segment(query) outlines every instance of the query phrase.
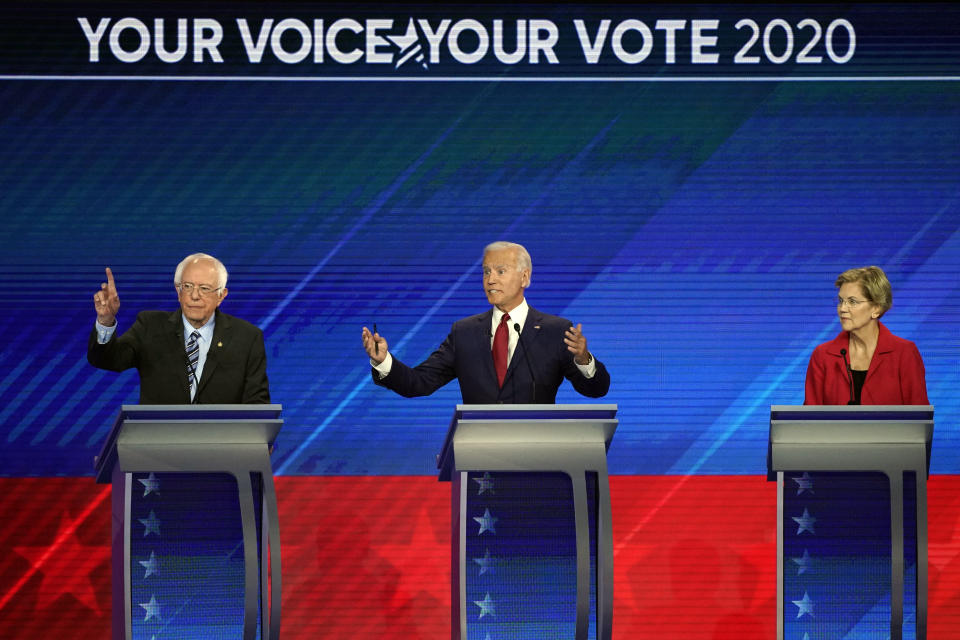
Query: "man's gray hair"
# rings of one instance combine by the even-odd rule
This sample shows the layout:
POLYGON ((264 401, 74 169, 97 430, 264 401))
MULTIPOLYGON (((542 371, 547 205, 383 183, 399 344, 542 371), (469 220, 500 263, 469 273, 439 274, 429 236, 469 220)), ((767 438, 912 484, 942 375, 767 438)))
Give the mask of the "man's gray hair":
POLYGON ((517 271, 528 270, 528 277, 532 278, 532 260, 527 250, 521 245, 516 243, 505 241, 497 241, 487 245, 484 249, 483 253, 484 257, 488 252, 509 249, 514 250, 517 258, 517 271))
POLYGON ((221 261, 210 255, 203 253, 196 253, 188 256, 181 261, 176 268, 174 284, 177 285, 181 284, 183 271, 187 265, 197 261, 204 260, 212 262, 217 272, 218 278, 218 288, 225 288, 227 284, 228 276, 227 270, 221 261))

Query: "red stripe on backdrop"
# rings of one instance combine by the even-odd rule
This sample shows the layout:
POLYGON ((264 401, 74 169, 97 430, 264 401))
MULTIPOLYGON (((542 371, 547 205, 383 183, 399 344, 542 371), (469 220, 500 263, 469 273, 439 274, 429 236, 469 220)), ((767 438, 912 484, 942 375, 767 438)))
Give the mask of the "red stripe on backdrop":
MULTIPOLYGON (((283 639, 324 639, 449 638, 449 485, 428 477, 281 477, 276 481, 280 500, 284 582, 283 639)), ((610 479, 614 516, 615 574, 615 639, 768 640, 774 639, 775 593, 775 493, 773 485, 756 476, 620 476, 610 479)), ((109 502, 90 478, 0 479, 0 516, 3 553, 0 557, 0 636, 5 639, 52 637, 79 640, 108 638, 110 625, 109 502)), ((936 476, 930 481, 930 639, 960 639, 960 477, 936 476)))

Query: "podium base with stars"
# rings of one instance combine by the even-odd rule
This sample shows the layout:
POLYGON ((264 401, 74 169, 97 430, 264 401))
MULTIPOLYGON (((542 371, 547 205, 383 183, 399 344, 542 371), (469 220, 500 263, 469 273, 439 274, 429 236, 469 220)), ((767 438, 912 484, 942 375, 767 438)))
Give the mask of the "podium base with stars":
POLYGON ((458 405, 442 452, 438 457, 440 479, 452 482, 452 639, 463 640, 570 638, 578 640, 609 639, 612 634, 612 535, 606 453, 616 425, 616 405, 458 405))
POLYGON ((933 427, 933 409, 929 406, 772 406, 771 410, 769 473, 778 483, 778 573, 777 639, 926 640, 927 554, 926 481, 933 427))
POLYGON ((269 640, 279 638, 281 580, 277 505, 268 453, 281 425, 279 405, 243 405, 131 406, 124 405, 97 461, 97 482, 112 482, 113 527, 113 640, 220 640, 269 640))

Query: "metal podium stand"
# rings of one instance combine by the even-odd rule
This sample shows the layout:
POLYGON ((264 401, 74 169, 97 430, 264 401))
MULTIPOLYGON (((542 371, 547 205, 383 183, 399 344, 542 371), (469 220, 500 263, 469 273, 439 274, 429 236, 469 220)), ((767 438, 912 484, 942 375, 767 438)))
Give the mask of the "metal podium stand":
POLYGON ((778 574, 777 638, 783 640, 787 623, 800 635, 804 618, 809 613, 824 634, 824 625, 838 625, 824 637, 858 637, 870 627, 886 631, 882 617, 889 601, 889 639, 900 640, 906 635, 925 640, 927 601, 927 520, 926 487, 933 430, 933 406, 779 406, 771 406, 768 471, 778 484, 778 574), (852 594, 874 606, 843 606, 844 596, 852 594), (836 587, 830 597, 813 597, 804 585, 826 592, 836 587), (790 603, 797 607, 797 616, 785 621, 785 610, 790 603), (820 546, 825 557, 819 558, 803 545, 820 546), (823 526, 817 531, 818 512, 810 513, 810 508, 818 509, 823 526), (905 619, 905 593, 909 595, 907 604, 910 615, 905 619), (867 590, 879 596, 862 597, 867 590), (791 482, 790 491, 785 493, 785 482, 791 482), (837 569, 845 564, 855 570, 837 569), (846 578, 836 577, 847 570, 846 578), (784 587, 789 578, 792 588, 784 587), (794 550, 785 552, 785 544, 794 550), (822 607, 816 615, 814 607, 822 607))
POLYGON ((245 640, 280 640, 281 564, 277 503, 269 454, 282 424, 280 404, 267 405, 123 405, 95 464, 97 483, 112 483, 113 627, 113 640, 149 640, 153 637, 241 637, 245 640))
POLYGON ((610 639, 612 631, 613 567, 610 497, 605 455, 617 425, 615 405, 457 405, 438 463, 440 481, 452 481, 452 637, 456 640, 483 640, 487 637, 536 638, 553 637, 610 639))

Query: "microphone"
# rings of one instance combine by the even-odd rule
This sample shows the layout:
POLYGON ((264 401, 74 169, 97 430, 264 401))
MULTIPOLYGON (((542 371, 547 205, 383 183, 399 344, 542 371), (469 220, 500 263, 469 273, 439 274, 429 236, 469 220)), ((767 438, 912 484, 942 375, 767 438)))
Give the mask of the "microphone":
POLYGON ((521 329, 519 323, 514 323, 513 327, 518 335, 518 345, 522 347, 525 361, 531 380, 532 403, 536 405, 536 382, 532 367, 528 356, 526 347, 523 343, 521 329))
POLYGON ((856 403, 854 396, 854 386, 852 376, 852 369, 847 358, 847 349, 841 349, 840 352, 843 358, 848 379, 850 395, 850 399, 847 404, 850 405, 855 405, 856 403))

